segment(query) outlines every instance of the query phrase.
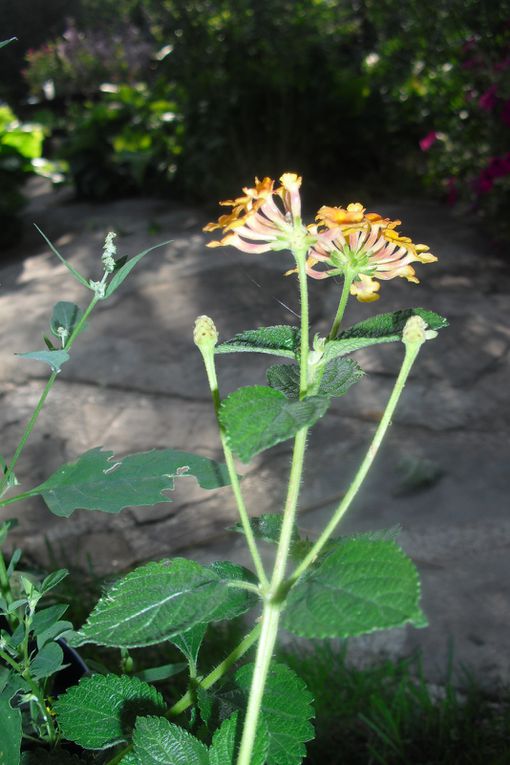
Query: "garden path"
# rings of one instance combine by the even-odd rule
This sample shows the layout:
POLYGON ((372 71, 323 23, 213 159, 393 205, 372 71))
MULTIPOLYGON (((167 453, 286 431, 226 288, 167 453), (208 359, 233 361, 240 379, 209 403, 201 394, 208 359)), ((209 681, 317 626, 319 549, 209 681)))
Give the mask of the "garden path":
MULTIPOLYGON (((352 641, 354 655, 362 658, 380 651, 400 656, 421 645, 430 676, 444 673, 451 639, 456 660, 474 668, 486 683, 510 682, 509 490, 510 486, 508 379, 510 332, 510 271, 473 226, 433 203, 405 201, 379 210, 406 223, 401 229, 430 245, 440 262, 419 269, 424 282, 418 287, 399 280, 382 286, 381 312, 417 304, 446 315, 452 325, 424 348, 407 387, 386 444, 342 529, 346 532, 402 526, 401 542, 420 568, 428 630, 405 629, 352 641)), ((205 250, 201 228, 206 219, 203 212, 163 201, 142 199, 99 205, 71 202, 66 191, 51 195, 43 183, 34 183, 25 218, 38 224, 73 264, 91 276, 97 274, 102 243, 108 229, 119 232, 119 251, 130 255, 162 240, 173 242, 148 256, 111 300, 100 305, 62 373, 18 467, 18 478, 27 489, 91 446, 102 445, 119 455, 159 447, 175 447, 221 457, 201 359, 191 340, 194 318, 201 313, 212 315, 224 339, 243 329, 266 324, 292 323, 298 300, 295 280, 280 278, 288 263, 285 254, 252 257, 227 250, 205 250)), ((226 557, 247 563, 241 538, 224 530, 236 517, 228 489, 204 494, 190 478, 179 481, 172 503, 149 509, 130 509, 118 516, 80 511, 70 520, 53 517, 37 499, 19 506, 19 526, 13 535, 33 560, 46 561, 49 546, 60 562, 86 567, 89 556, 97 572, 120 570, 146 559, 178 554, 204 561, 226 557)), ((85 304, 83 291, 38 237, 30 231, 21 247, 0 265, 1 453, 10 455, 42 388, 45 370, 12 354, 38 348, 54 302, 65 299, 85 304)), ((367 375, 313 431, 299 524, 313 536, 325 521, 364 452, 387 399, 403 349, 396 345, 375 347, 356 354, 367 375)), ((245 469, 244 485, 253 514, 274 511, 282 501, 282 479, 289 469, 289 441, 254 459, 245 469)), ((244 384, 264 383, 265 356, 223 356, 218 363, 223 394, 244 384)), ((338 298, 338 284, 312 283, 313 328, 324 333, 338 298)), ((348 324, 366 317, 374 308, 356 304, 348 308, 348 324)), ((11 517, 14 508, 7 507, 0 517, 11 517)))

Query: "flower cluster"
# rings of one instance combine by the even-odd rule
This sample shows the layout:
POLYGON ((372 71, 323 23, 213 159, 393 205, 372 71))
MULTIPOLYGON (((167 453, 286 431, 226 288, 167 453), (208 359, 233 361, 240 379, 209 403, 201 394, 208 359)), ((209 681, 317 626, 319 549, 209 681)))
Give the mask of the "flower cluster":
POLYGON ((379 281, 402 277, 411 282, 419 283, 412 262, 430 263, 437 260, 425 244, 414 244, 410 238, 402 235, 396 230, 402 221, 385 218, 377 213, 367 213, 361 203, 350 203, 347 208, 322 206, 316 216, 316 223, 305 228, 301 222, 300 177, 293 173, 286 173, 280 177, 281 186, 275 189, 275 182, 267 177, 260 181, 256 179, 254 188, 244 188, 242 197, 219 203, 232 208, 231 213, 220 216, 219 220, 206 226, 205 231, 223 230, 223 239, 208 243, 210 247, 229 245, 247 253, 261 253, 290 248, 298 263, 298 267, 287 271, 287 275, 299 270, 298 257, 306 255, 305 270, 309 277, 319 280, 338 275, 349 281, 350 291, 359 301, 368 302, 378 300, 379 281), (280 198, 281 204, 276 204, 274 197, 280 198))

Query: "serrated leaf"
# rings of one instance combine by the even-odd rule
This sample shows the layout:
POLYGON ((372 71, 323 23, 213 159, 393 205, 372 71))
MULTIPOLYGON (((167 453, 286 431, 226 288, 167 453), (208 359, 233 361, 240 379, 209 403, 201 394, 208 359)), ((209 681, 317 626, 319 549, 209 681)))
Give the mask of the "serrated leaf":
POLYGON ((219 415, 221 424, 225 431, 230 448, 243 462, 247 462, 258 453, 292 437, 305 426, 310 427, 324 414, 329 405, 329 398, 314 396, 301 401, 288 400, 282 392, 263 386, 247 386, 239 389, 230 395, 222 402, 219 415))
POLYGON ((83 315, 83 313, 79 306, 74 303, 65 301, 60 301, 53 306, 52 316, 50 322, 50 327, 52 334, 56 337, 60 338, 61 336, 58 331, 60 327, 67 331, 66 337, 70 336, 83 315))
POLYGON ((38 361, 48 364, 51 368, 53 372, 59 372, 62 366, 70 357, 66 351, 62 350, 56 350, 52 351, 48 350, 41 350, 32 352, 20 353, 14 354, 17 356, 24 359, 38 361))
MULTIPOLYGON (((232 716, 225 720, 213 735, 212 744, 209 750, 210 765, 235 765, 242 734, 243 719, 239 712, 235 712, 232 716)), ((265 720, 261 719, 258 726, 251 758, 251 765, 265 765, 269 744, 269 738, 265 720)))
POLYGON ((22 724, 21 713, 19 709, 13 709, 10 705, 9 700, 5 697, 0 697, 0 765, 19 765, 20 761, 20 754, 22 735, 22 724))
POLYGON ((401 340, 403 330, 408 319, 415 314, 421 316, 431 330, 438 330, 448 326, 448 321, 443 317, 433 312, 420 308, 409 308, 390 313, 381 314, 356 324, 340 333, 335 340, 326 343, 325 358, 329 360, 344 355, 374 344, 390 342, 401 340))
POLYGON ((41 495, 49 508, 55 515, 68 517, 77 509, 98 510, 110 513, 118 513, 126 506, 143 506, 172 501, 161 492, 174 489, 174 479, 186 476, 194 476, 202 488, 209 489, 227 485, 229 481, 225 467, 210 459, 171 449, 155 450, 133 454, 112 462, 113 453, 97 447, 86 452, 74 462, 64 465, 44 482, 29 492, 30 496, 41 495))
POLYGON ((62 666, 64 659, 62 648, 56 642, 50 642, 43 646, 31 662, 30 667, 31 674, 34 678, 39 679, 49 677, 58 671, 62 666))
POLYGON ((52 251, 66 267, 72 274, 76 280, 84 286, 89 288, 88 280, 83 277, 57 250, 50 240, 46 236, 40 228, 35 224, 34 225, 35 227, 40 234, 44 239, 52 251))
MULTIPOLYGON (((318 396, 336 397, 343 396, 353 384, 357 382, 363 377, 364 373, 357 363, 350 359, 336 358, 328 362, 325 367, 318 390, 318 396)), ((300 374, 299 367, 294 364, 272 365, 267 371, 268 382, 271 387, 282 392, 287 398, 298 399, 300 391, 300 374)))
POLYGON ((78 685, 72 687, 55 702, 57 718, 64 737, 87 749, 100 750, 108 748, 129 739, 137 717, 149 715, 163 715, 166 709, 166 704, 161 694, 152 686, 133 676, 98 675, 82 678, 78 685))
POLYGON ((209 765, 209 757, 207 747, 201 742, 185 730, 163 718, 151 717, 138 717, 133 736, 134 753, 143 765, 209 765))
POLYGON ((83 627, 68 641, 75 646, 89 642, 109 646, 131 648, 154 644, 171 639, 199 624, 222 620, 245 612, 254 603, 254 596, 245 590, 230 588, 224 575, 192 561, 178 558, 171 561, 152 562, 136 569, 118 582, 101 598, 83 627))
POLYGON ((168 240, 148 248, 125 262, 121 267, 115 270, 111 279, 106 288, 104 298, 106 299, 117 290, 132 270, 143 257, 149 253, 159 248, 170 244, 172 240, 168 240))
POLYGON ((415 566, 394 541, 361 537, 340 539, 328 555, 323 558, 317 567, 306 574, 290 591, 283 617, 282 626, 294 634, 306 637, 351 637, 379 630, 402 626, 407 623, 423 626, 423 614, 419 606, 420 594, 419 578, 415 566))
MULTIPOLYGON (((314 738, 314 730, 310 720, 313 716, 312 696, 301 679, 286 665, 272 662, 270 668, 264 693, 261 710, 267 729, 269 741, 267 756, 267 765, 299 765, 306 753, 305 743, 314 738)), ((245 665, 239 669, 235 676, 236 683, 245 693, 249 693, 253 671, 253 665, 245 665)))
POLYGON ((216 353, 251 352, 258 352, 287 357, 294 359, 299 354, 300 342, 300 330, 296 327, 284 325, 276 325, 242 332, 237 334, 231 339, 214 347, 216 353))

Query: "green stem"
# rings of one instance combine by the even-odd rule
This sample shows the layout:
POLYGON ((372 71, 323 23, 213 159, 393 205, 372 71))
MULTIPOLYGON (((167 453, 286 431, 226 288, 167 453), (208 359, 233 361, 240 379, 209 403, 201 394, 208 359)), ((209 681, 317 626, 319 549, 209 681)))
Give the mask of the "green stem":
POLYGON ((28 672, 14 659, 7 653, 0 649, 0 657, 21 677, 27 682, 31 690, 45 724, 48 734, 48 740, 52 745, 56 740, 56 734, 51 716, 47 713, 45 698, 36 682, 32 678, 28 672))
POLYGON ((412 367, 421 346, 421 344, 406 344, 405 356, 399 374, 387 405, 369 448, 350 486, 326 527, 307 555, 297 567, 288 581, 289 586, 294 584, 316 559, 350 506, 367 474, 380 447, 386 433, 412 367))
POLYGON ((253 673, 248 704, 238 758, 237 765, 251 765, 253 749, 262 700, 278 632, 278 625, 281 611, 281 607, 267 602, 264 608, 261 625, 262 626, 253 673))
MULTIPOLYGON (((4 557, 2 552, 0 549, 0 592, 8 606, 15 601, 14 600, 12 593, 4 557)), ((14 614, 10 613, 5 616, 11 628, 14 628, 16 622, 16 618, 14 614)))
MULTIPOLYGON (((57 369, 50 376, 45 386, 38 402, 27 425, 19 443, 0 484, 0 493, 8 483, 10 477, 27 441, 30 436, 45 402, 51 390, 59 372, 57 369)), ((74 329, 65 347, 65 351, 69 351, 74 342, 80 333, 87 319, 99 299, 95 294, 88 307, 74 329)))
MULTIPOLYGON (((227 657, 204 678, 197 681, 195 688, 200 687, 206 690, 213 686, 217 681, 223 677, 240 658, 242 658, 258 639, 261 633, 261 625, 257 624, 251 631, 231 652, 227 657)), ((166 711, 165 717, 170 718, 177 717, 189 708, 193 703, 193 695, 189 690, 182 698, 166 711)), ((133 747, 129 745, 119 752, 111 759, 105 765, 118 765, 124 757, 133 747)))
POLYGON ((214 359, 214 349, 203 349, 199 347, 203 358, 214 405, 215 412, 218 424, 220 437, 228 473, 247 543, 259 580, 264 589, 269 584, 251 526, 249 516, 241 490, 239 478, 236 469, 234 459, 219 419, 220 397, 214 359))
POLYGON ((342 291, 336 315, 328 335, 328 341, 335 339, 337 335, 345 310, 350 293, 350 288, 354 277, 347 272, 344 274, 344 279, 342 291))
MULTIPOLYGON (((269 591, 262 615, 262 630, 256 657, 237 765, 250 765, 264 691, 278 631, 278 627, 282 604, 282 592, 294 527, 304 461, 308 428, 304 427, 296 434, 287 494, 283 514, 283 522, 269 591)), ((306 251, 294 252, 298 270, 301 306, 300 396, 300 400, 306 397, 308 387, 309 323, 308 288, 305 266, 306 260, 306 251)))

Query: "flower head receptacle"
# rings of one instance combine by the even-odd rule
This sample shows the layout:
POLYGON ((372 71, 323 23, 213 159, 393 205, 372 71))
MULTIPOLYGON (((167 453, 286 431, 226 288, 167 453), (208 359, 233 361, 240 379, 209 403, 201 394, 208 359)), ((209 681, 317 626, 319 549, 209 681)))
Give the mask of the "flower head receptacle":
POLYGON ((256 178, 254 188, 243 187, 244 195, 235 199, 222 201, 220 205, 232 207, 231 213, 220 216, 217 222, 208 223, 203 230, 209 232, 221 229, 224 235, 221 240, 208 243, 207 247, 232 246, 243 252, 257 254, 288 249, 294 252, 306 251, 315 239, 312 232, 303 226, 301 219, 301 202, 300 195, 301 177, 294 173, 286 172, 280 178, 281 185, 275 188, 275 181, 266 176, 262 181, 256 178))
POLYGON ((409 237, 403 236, 395 229, 402 221, 384 218, 377 213, 366 213, 361 203, 350 203, 346 209, 339 207, 321 207, 317 215, 317 239, 310 251, 307 263, 307 273, 311 278, 322 279, 334 276, 342 276, 352 281, 350 291, 360 302, 370 302, 379 299, 380 280, 388 280, 398 276, 419 284, 412 262, 430 263, 438 259, 430 253, 427 245, 413 243, 409 237), (327 268, 315 268, 322 263, 327 268))
POLYGON ((194 342, 201 351, 213 350, 218 341, 219 335, 213 320, 204 314, 196 318, 194 329, 193 338, 194 342))

